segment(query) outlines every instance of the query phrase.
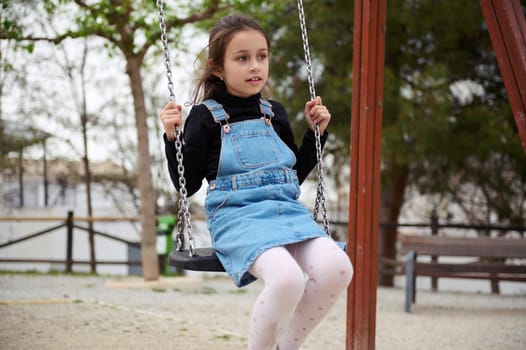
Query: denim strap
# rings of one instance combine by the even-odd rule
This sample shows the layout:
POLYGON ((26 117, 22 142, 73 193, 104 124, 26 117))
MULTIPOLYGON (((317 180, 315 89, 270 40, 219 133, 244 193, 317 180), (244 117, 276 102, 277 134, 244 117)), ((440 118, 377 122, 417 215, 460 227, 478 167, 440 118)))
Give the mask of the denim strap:
MULTIPOLYGON (((228 133, 230 130, 228 123, 229 116, 224 109, 223 106, 213 99, 207 99, 202 102, 208 109, 210 111, 215 122, 220 124, 225 132, 228 133)), ((264 117, 267 125, 271 125, 271 120, 274 116, 271 103, 267 100, 263 98, 260 98, 260 110, 264 117)))
POLYGON ((214 117, 214 121, 220 124, 224 124, 221 122, 227 121, 229 118, 228 114, 227 114, 222 105, 217 102, 216 100, 212 99, 207 99, 202 102, 208 109, 211 112, 213 119, 214 117))
POLYGON ((266 119, 270 119, 274 117, 274 114, 272 110, 272 106, 269 101, 263 98, 261 98, 260 101, 260 110, 263 115, 266 119))

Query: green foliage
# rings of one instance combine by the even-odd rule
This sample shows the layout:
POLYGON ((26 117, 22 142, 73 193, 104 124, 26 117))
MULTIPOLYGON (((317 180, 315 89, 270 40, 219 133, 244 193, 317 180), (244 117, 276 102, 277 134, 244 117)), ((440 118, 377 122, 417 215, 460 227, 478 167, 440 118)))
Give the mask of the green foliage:
MULTIPOLYGON (((469 213, 488 210, 497 214, 499 222, 521 221, 524 225, 524 203, 526 199, 526 172, 523 152, 506 96, 479 2, 420 0, 388 0, 387 5, 387 23, 385 55, 385 76, 382 154, 383 161, 382 192, 394 190, 392 169, 409 168, 408 186, 416 185, 420 192, 451 197, 469 213), (464 204, 468 196, 462 190, 467 187, 476 187, 484 200, 471 208, 464 204), (456 94, 455 86, 468 93, 465 99, 456 94), (505 182, 499 167, 506 170, 505 182)), ((352 95, 353 2, 341 0, 304 1, 311 49, 317 73, 316 90, 331 110, 332 119, 329 129, 339 144, 348 145, 335 150, 346 153, 335 158, 344 160, 349 154, 349 118, 352 95)), ((292 5, 272 18, 275 37, 272 72, 274 80, 276 99, 285 101, 292 117, 301 115, 304 102, 308 96, 299 28, 296 19, 297 11, 292 5)), ((302 118, 298 118, 297 133, 301 135, 304 128, 302 118)))
POLYGON ((6 39, 18 39, 21 35, 21 28, 18 22, 18 17, 13 5, 10 0, 0 0, 0 37, 6 39))
MULTIPOLYGON (((324 103, 330 107, 332 117, 330 128, 330 132, 335 134, 338 139, 347 143, 349 139, 349 124, 351 104, 352 70, 353 3, 348 1, 304 1, 304 7, 311 54, 316 81, 316 93, 323 97, 324 103)), ((295 134, 301 136, 305 127, 303 116, 304 103, 310 98, 305 71, 305 62, 298 17, 298 10, 292 1, 287 8, 275 15, 270 26, 274 39, 272 74, 274 81, 276 99, 286 101, 289 113, 298 130, 303 130, 295 134)))

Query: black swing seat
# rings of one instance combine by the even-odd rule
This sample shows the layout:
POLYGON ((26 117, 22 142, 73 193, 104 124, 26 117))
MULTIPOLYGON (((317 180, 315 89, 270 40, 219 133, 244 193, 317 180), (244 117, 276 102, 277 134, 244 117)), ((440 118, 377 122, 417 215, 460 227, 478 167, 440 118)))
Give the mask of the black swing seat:
POLYGON ((169 255, 169 265, 186 270, 198 271, 221 272, 225 272, 224 268, 215 253, 211 248, 196 248, 194 256, 191 257, 188 250, 172 251, 169 255))
MULTIPOLYGON (((186 270, 214 272, 225 272, 224 268, 214 251, 210 248, 195 248, 195 255, 190 257, 189 250, 174 250, 169 255, 169 265, 186 270)), ((347 251, 347 243, 345 242, 336 241, 336 243, 342 250, 347 251)))

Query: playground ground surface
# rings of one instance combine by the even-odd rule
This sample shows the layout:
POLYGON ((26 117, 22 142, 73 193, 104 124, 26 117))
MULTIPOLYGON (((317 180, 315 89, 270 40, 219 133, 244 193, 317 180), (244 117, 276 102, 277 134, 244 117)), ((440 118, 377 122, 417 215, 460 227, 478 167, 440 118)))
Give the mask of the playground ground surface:
MULTIPOLYGON (((226 277, 165 277, 155 282, 145 282, 139 277, 49 275, 33 274, 0 274, 0 348, 5 349, 120 349, 241 350, 246 348, 247 322, 253 302, 262 286, 259 282, 238 290, 226 277)), ((404 290, 400 288, 379 288, 377 293, 376 336, 376 349, 381 350, 493 350, 521 350, 526 348, 526 295, 493 295, 482 293, 441 291, 434 293, 419 289, 417 302, 411 315, 404 312, 404 290)), ((346 324, 346 296, 342 295, 329 315, 307 340, 301 350, 345 350, 346 324)))

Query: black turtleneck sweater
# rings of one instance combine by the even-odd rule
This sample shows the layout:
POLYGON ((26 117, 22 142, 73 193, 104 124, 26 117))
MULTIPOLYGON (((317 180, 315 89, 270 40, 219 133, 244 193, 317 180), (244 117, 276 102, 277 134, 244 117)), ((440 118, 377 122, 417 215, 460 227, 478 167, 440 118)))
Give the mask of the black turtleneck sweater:
MULTIPOLYGON (((204 177, 209 182, 216 179, 221 147, 221 132, 220 125, 214 121, 211 114, 205 105, 201 104, 192 108, 185 123, 183 134, 183 163, 185 170, 186 188, 189 196, 198 191, 204 177)), ((317 163, 314 132, 308 129, 299 148, 296 146, 292 129, 287 114, 283 106, 278 102, 270 100, 275 115, 272 122, 274 129, 282 140, 295 154, 297 161, 294 168, 297 172, 300 184, 302 183, 317 163)), ((262 117, 259 106, 260 94, 245 98, 236 97, 225 92, 219 92, 214 95, 214 99, 221 104, 229 116, 228 123, 233 123, 262 117)), ((174 142, 168 141, 164 134, 165 148, 170 176, 176 188, 179 188, 176 153, 174 142)), ((327 138, 327 132, 321 138, 323 146, 327 138)))

